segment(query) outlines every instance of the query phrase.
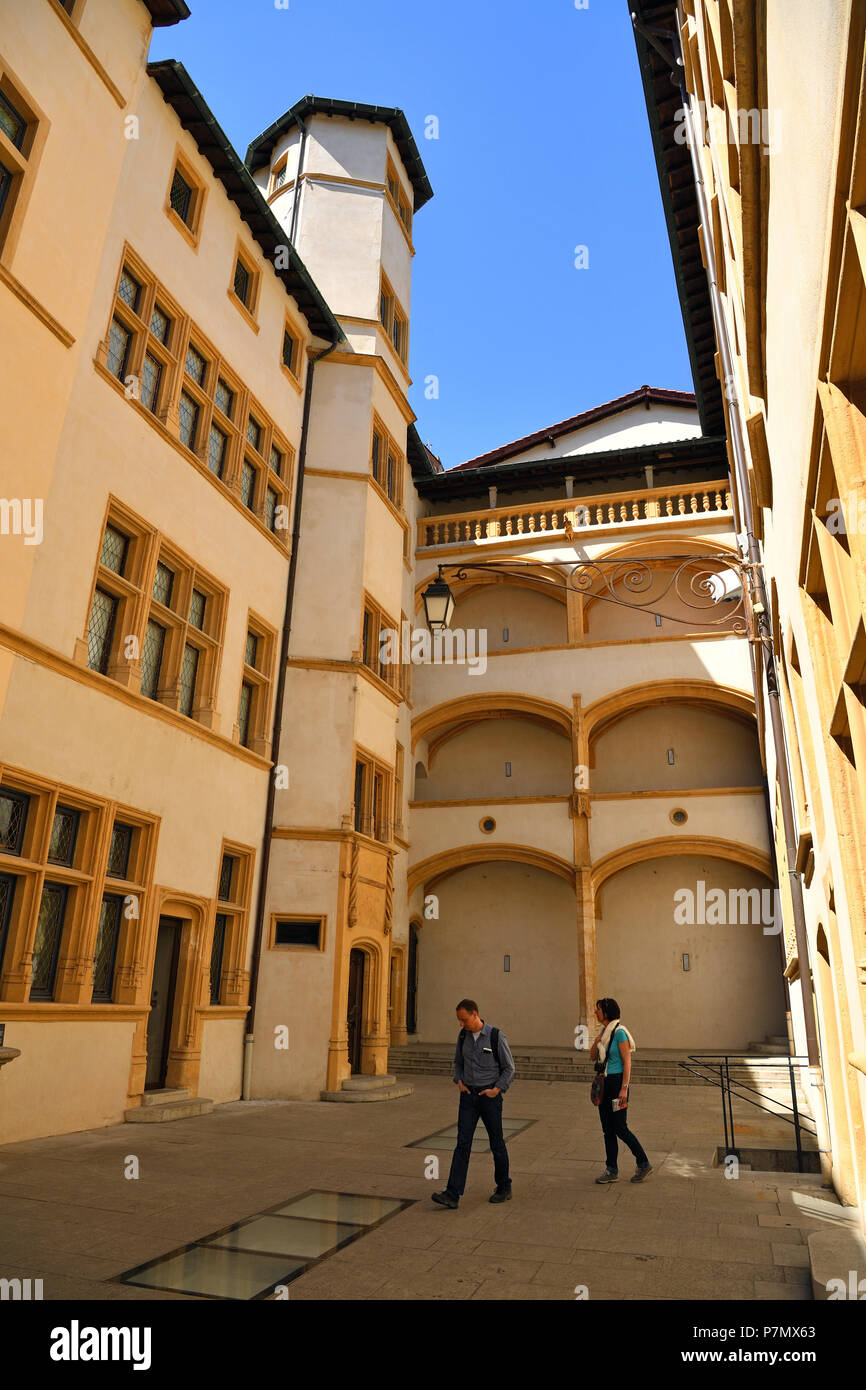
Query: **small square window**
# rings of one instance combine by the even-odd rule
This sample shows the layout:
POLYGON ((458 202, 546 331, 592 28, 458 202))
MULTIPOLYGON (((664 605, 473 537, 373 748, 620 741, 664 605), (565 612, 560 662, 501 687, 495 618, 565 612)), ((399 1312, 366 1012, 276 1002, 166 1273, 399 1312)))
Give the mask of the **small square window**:
POLYGON ((230 902, 234 901, 233 892, 233 886, 234 873, 237 862, 236 858, 229 854, 224 854, 222 858, 218 891, 218 898, 222 901, 230 902))
POLYGON ((287 330, 285 330, 283 339, 282 358, 283 363, 286 368, 295 375, 297 375, 298 340, 287 330))
POLYGON ((170 195, 170 205, 173 210, 188 227, 189 227, 193 197, 193 189, 183 176, 177 167, 174 173, 170 195))
POLYGON ((274 173, 273 185, 274 189, 281 187, 285 182, 287 174, 287 159, 274 173))
POLYGON ((123 575, 128 554, 129 538, 109 523, 105 529, 100 555, 100 563, 118 575, 123 575))
POLYGON ((275 921, 273 942, 274 946, 301 946, 320 949, 322 920, 299 920, 279 919, 275 921))
POLYGON ((236 263, 233 283, 234 291, 239 300, 246 306, 248 306, 250 283, 250 273, 239 258, 236 263))
POLYGON ((161 561, 157 564, 152 593, 153 598, 165 606, 170 607, 171 598, 175 573, 161 561))

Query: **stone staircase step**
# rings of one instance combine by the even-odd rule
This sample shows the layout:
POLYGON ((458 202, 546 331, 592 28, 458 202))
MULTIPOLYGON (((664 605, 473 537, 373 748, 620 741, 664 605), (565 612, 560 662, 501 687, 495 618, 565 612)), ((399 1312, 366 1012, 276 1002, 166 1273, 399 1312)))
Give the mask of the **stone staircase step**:
POLYGON ((320 1091, 320 1097, 322 1101, 345 1103, 367 1103, 398 1099, 414 1094, 414 1087, 401 1082, 387 1087, 352 1089, 341 1089, 337 1091, 320 1091))
POLYGON ((344 1079, 342 1083, 342 1090, 373 1090, 393 1086, 396 1081, 396 1076, 391 1074, 373 1075, 358 1074, 344 1079))
POLYGON ((127 1109, 124 1113, 124 1120, 128 1123, 161 1123, 184 1119, 207 1114, 213 1110, 214 1102, 210 1099, 199 1097, 189 1097, 185 1099, 127 1109))
POLYGON ((169 1104, 175 1101, 187 1100, 190 1094, 189 1090, 184 1088, 165 1088, 156 1090, 145 1091, 142 1096, 141 1103, 142 1107, 149 1107, 169 1104))

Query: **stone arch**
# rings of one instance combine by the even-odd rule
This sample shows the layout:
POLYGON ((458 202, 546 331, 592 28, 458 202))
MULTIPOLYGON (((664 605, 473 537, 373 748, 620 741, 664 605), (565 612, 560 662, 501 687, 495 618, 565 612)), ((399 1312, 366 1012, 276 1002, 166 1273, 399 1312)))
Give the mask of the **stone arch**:
POLYGON ((592 884, 596 895, 610 878, 637 863, 659 858, 703 855, 747 866, 773 883, 774 875, 770 857, 748 845, 710 836, 672 836, 637 842, 616 849, 592 865, 592 884))
POLYGON ((660 681, 651 681, 620 689, 600 698, 583 710, 583 723, 585 736, 590 743, 620 719, 627 717, 642 708, 665 703, 680 703, 701 707, 714 707, 748 722, 755 721, 755 698, 744 691, 703 680, 674 678, 660 681))
POLYGON ((503 843, 499 844, 469 844, 440 852, 410 867, 407 886, 409 894, 422 885, 430 888, 438 882, 465 867, 484 862, 508 861, 527 864, 547 871, 565 880, 570 886, 574 887, 576 871, 573 864, 550 852, 524 845, 503 843))
POLYGON ((455 731, 454 724, 464 728, 483 719, 506 718, 522 718, 541 723, 547 728, 570 740, 572 736, 572 711, 559 704, 521 692, 498 691, 458 698, 432 707, 418 715, 412 722, 412 749, 422 739, 430 739, 432 748, 437 741, 430 736, 447 729, 451 737, 455 731))
MULTIPOLYGON (((734 562, 740 558, 736 550, 727 545, 690 537, 675 539, 657 537, 613 544, 588 557, 588 561, 621 559, 625 563, 632 557, 647 558, 651 570, 668 569, 694 555, 718 556, 724 561, 729 558, 734 562)), ((607 601, 602 595, 599 583, 582 594, 583 622, 587 623, 597 603, 606 605, 607 601)), ((725 624, 717 617, 712 625, 719 631, 726 631, 725 624)), ((700 612, 695 612, 695 628, 701 628, 700 612)), ((634 611, 639 613, 642 607, 638 603, 634 611)), ((653 611, 648 603, 646 612, 653 611)))

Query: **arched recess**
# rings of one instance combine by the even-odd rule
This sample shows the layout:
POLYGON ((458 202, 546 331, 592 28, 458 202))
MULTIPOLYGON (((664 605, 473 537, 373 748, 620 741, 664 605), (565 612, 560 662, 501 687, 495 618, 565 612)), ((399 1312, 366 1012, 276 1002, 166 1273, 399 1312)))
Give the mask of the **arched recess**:
POLYGON ((565 880, 573 888, 576 874, 574 865, 554 854, 524 845, 503 843, 499 844, 471 844, 440 852, 410 867, 408 878, 408 892, 410 896, 421 884, 430 889, 438 882, 465 867, 484 862, 511 861, 547 870, 565 880))
MULTIPOLYGON (((487 652, 491 654, 507 654, 511 651, 565 645, 569 637, 571 600, 565 572, 557 566, 511 561, 507 573, 496 569, 467 569, 463 578, 458 577, 459 571, 446 571, 445 577, 454 596, 456 606, 452 626, 453 630, 484 631, 487 652)), ((419 600, 425 586, 421 585, 417 595, 419 600)))
POLYGON ((418 715, 412 722, 412 749, 422 739, 432 740, 438 732, 455 731, 454 726, 466 727, 477 720, 497 718, 525 718, 539 723, 571 740, 572 734, 572 711, 557 703, 519 692, 505 691, 466 696, 434 706, 418 715))
POLYGON ((638 842, 618 848, 594 863, 592 867, 592 883, 596 895, 610 878, 637 863, 653 859, 694 855, 720 859, 750 868, 773 883, 774 877, 771 858, 748 845, 713 837, 689 836, 666 837, 638 842))
POLYGON ((640 708, 667 703, 678 703, 699 706, 711 706, 750 722, 755 718, 755 699, 746 692, 704 680, 676 678, 646 682, 614 691, 586 707, 582 714, 585 737, 591 742, 618 720, 634 713, 640 708))
MULTIPOLYGON (((361 1040, 361 1074, 376 1074, 376 1053, 389 1044, 387 1021, 387 981, 384 975, 382 944, 370 938, 352 936, 348 943, 350 951, 361 951, 366 956, 366 967, 364 973, 360 1028, 361 1040)), ((347 1029, 346 1018, 349 1000, 347 992, 342 1006, 343 1028, 347 1029)))

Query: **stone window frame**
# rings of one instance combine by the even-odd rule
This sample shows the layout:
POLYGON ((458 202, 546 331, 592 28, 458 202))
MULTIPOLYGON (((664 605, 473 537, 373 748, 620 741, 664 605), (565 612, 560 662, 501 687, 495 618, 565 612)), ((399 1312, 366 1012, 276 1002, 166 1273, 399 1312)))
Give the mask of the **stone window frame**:
POLYGON ((393 839, 393 824, 390 818, 393 811, 393 790, 394 768, 357 743, 354 746, 353 771, 353 809, 352 824, 356 833, 383 844, 390 844, 393 839), (358 768, 362 769, 360 807, 356 801, 355 794, 358 768), (377 780, 380 786, 378 817, 374 815, 374 794, 377 780))
POLYGON ((170 165, 170 171, 164 203, 164 211, 169 220, 185 239, 193 250, 198 251, 203 223, 203 217, 208 191, 207 182, 197 171, 191 160, 179 143, 175 149, 170 165), (192 189, 191 206, 186 221, 171 207, 171 194, 176 171, 192 189))
POLYGON ((389 345, 393 350, 404 368, 408 367, 409 345, 409 318, 383 270, 381 274, 379 302, 379 322, 383 329, 389 345))
POLYGON ((164 536, 115 496, 109 497, 101 529, 97 561, 88 599, 86 632, 76 643, 75 659, 82 665, 88 665, 88 630, 95 592, 98 587, 119 600, 106 676, 136 693, 141 694, 141 659, 148 622, 151 617, 167 630, 167 636, 162 659, 158 703, 180 712, 182 660, 187 642, 200 652, 196 684, 197 696, 193 714, 184 717, 213 730, 219 721, 216 708, 229 597, 228 589, 169 538, 164 536), (119 574, 101 562, 102 540, 109 525, 129 537, 125 573, 119 574), (166 606, 153 596, 154 579, 159 562, 169 565, 175 575, 170 604, 166 606), (193 589, 203 593, 207 601, 205 624, 201 629, 189 620, 193 589), (123 645, 130 638, 136 639, 127 657, 123 645))
POLYGON ((389 432, 378 414, 374 410, 372 418, 369 456, 370 462, 370 475, 380 494, 394 509, 398 518, 403 526, 405 456, 393 435, 389 432), (388 475, 387 464, 389 456, 393 459, 392 480, 392 492, 388 491, 388 475), (377 438, 379 442, 377 450, 374 442, 377 438))
POLYGON ((283 336, 280 345, 280 362, 281 368, 287 379, 295 390, 300 393, 303 388, 305 351, 304 353, 305 335, 300 327, 291 314, 286 312, 284 316, 283 336), (293 341, 293 348, 291 364, 285 363, 284 346, 286 335, 293 341))
POLYGON ((238 716, 234 724, 232 736, 234 741, 267 758, 271 756, 272 728, 272 695, 274 683, 274 670, 277 646, 277 631, 252 610, 248 610, 244 633, 244 647, 242 651, 241 679, 238 697, 238 716), (244 684, 252 687, 248 720, 248 731, 246 743, 241 741, 240 708, 244 684), (251 632, 257 639, 256 666, 246 663, 246 640, 251 632))
POLYGON ((231 268, 227 294, 234 307, 239 311, 256 334, 261 330, 257 318, 262 279, 261 270, 257 264, 255 258, 239 237, 236 242, 231 268), (239 297, 235 287, 236 274, 238 265, 242 266, 248 277, 248 289, 246 299, 239 297))
POLYGON ((33 98, 0 54, 0 90, 26 123, 19 147, 0 129, 0 160, 10 175, 11 179, 0 216, 0 261, 7 264, 12 260, 22 229, 27 207, 34 188, 36 175, 51 125, 42 109, 33 98))
POLYGON ((312 913, 281 911, 274 911, 269 914, 267 949, 278 951, 293 951, 311 954, 323 954, 326 948, 328 915, 324 913, 312 913), (319 923, 319 939, 317 946, 300 944, 278 943, 276 939, 276 927, 278 922, 285 920, 319 923))
POLYGON ((14 767, 1 765, 0 788, 23 793, 30 798, 21 854, 0 853, 0 872, 17 878, 0 978, 0 1001, 25 1005, 32 1003, 34 1018, 53 1005, 74 1005, 99 1011, 135 1003, 141 980, 149 898, 151 893, 160 818, 14 767), (34 943, 43 888, 46 882, 63 886, 67 893, 59 939, 51 1000, 30 1000, 34 943), (107 892, 124 897, 125 902, 114 964, 111 1001, 93 1001, 93 968, 103 898, 107 892), (58 805, 76 810, 79 817, 72 865, 59 864, 48 859, 52 826, 58 805), (126 878, 118 879, 108 874, 108 855, 115 821, 132 826, 133 832, 126 878))
POLYGON ((217 873, 217 884, 208 918, 208 929, 202 952, 202 968, 206 976, 207 1002, 206 1011, 216 1014, 222 1009, 243 1006, 246 1002, 250 976, 245 968, 250 908, 254 878, 256 854, 252 847, 225 838, 221 843, 217 873), (227 918, 222 950, 217 1002, 212 1000, 210 969, 218 916, 227 918), (225 855, 232 857, 236 862, 229 898, 220 898, 220 881, 225 855))
POLYGON ((361 625, 359 637, 358 657, 363 671, 394 694, 401 695, 405 678, 402 660, 387 667, 388 676, 381 675, 378 655, 380 648, 380 634, 383 629, 389 628, 397 633, 399 644, 401 639, 401 629, 392 617, 364 590, 362 594, 361 625), (368 652, 372 659, 368 660, 368 652))
POLYGON ((123 247, 106 334, 98 346, 94 361, 97 371, 136 408, 150 425, 157 428, 225 494, 286 552, 291 528, 269 528, 266 519, 266 492, 269 484, 278 495, 277 505, 289 505, 296 451, 209 338, 197 326, 128 242, 123 247), (260 463, 255 466, 265 469, 258 481, 254 508, 245 507, 240 499, 244 453, 251 448, 245 437, 246 421, 251 411, 262 424, 260 463), (144 357, 148 353, 159 360, 164 370, 157 412, 150 410, 126 384, 132 378, 139 382, 144 357), (108 368, 111 323, 116 317, 131 336, 122 380, 108 368), (191 449, 180 438, 179 404, 182 391, 198 406, 197 434, 191 449), (221 476, 213 472, 209 462, 209 445, 212 426, 228 437, 221 476), (138 310, 131 309, 118 292, 124 268, 142 285, 138 310), (171 329, 165 345, 151 331, 153 308, 158 305, 171 316, 171 329), (201 383, 186 373, 185 364, 190 346, 202 355, 206 364, 201 383), (293 464, 284 479, 268 468, 272 442, 293 464), (232 416, 225 416, 216 403, 216 391, 222 379, 233 393, 232 416))
POLYGON ((412 203, 404 188, 395 163, 389 153, 386 157, 386 178, 385 182, 386 198, 393 210, 404 233, 411 247, 413 210, 412 203))

